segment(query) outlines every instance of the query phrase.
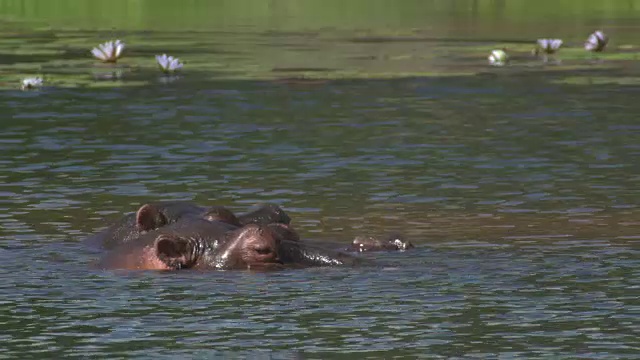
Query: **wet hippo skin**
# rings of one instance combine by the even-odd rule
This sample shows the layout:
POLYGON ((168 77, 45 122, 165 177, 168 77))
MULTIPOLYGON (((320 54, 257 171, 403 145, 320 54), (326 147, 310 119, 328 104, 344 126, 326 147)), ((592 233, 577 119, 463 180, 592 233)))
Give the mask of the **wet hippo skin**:
POLYGON ((111 249, 125 243, 137 238, 149 231, 154 230, 175 222, 184 217, 198 217, 204 212, 204 208, 193 203, 184 201, 169 201, 165 202, 155 202, 142 205, 135 213, 131 213, 126 215, 112 225, 94 235, 89 237, 86 241, 89 245, 106 249, 111 249))
POLYGON ((273 222, 290 223, 290 218, 278 205, 266 203, 252 211, 238 217, 230 210, 222 206, 204 207, 191 202, 183 201, 169 201, 165 202, 155 202, 142 205, 135 213, 126 215, 114 224, 87 239, 86 244, 105 249, 111 249, 138 238, 148 232, 179 221, 183 219, 199 218, 214 221, 224 222, 237 227, 250 223, 265 224, 273 222))
POLYGON ((119 245, 104 256, 98 264, 98 268, 111 269, 150 270, 172 270, 184 268, 203 267, 209 266, 210 260, 218 246, 227 239, 227 234, 238 228, 226 223, 196 218, 188 218, 143 234, 138 239, 119 245))
POLYGON ((370 236, 357 236, 347 248, 347 251, 363 252, 382 251, 403 251, 414 247, 412 243, 403 239, 400 236, 392 235, 382 239, 370 236))
POLYGON ((201 219, 186 219, 144 234, 138 240, 123 244, 106 255, 99 263, 99 268, 110 269, 149 270, 173 270, 190 268, 197 269, 225 270, 248 269, 280 269, 290 267, 332 266, 333 265, 354 265, 362 263, 360 259, 341 252, 328 250, 317 246, 300 242, 298 236, 293 229, 283 224, 271 224, 265 225, 249 224, 239 228, 229 224, 201 219))
POLYGON ((275 223, 290 224, 291 220, 287 213, 279 206, 271 203, 266 203, 245 214, 238 216, 240 223, 244 225, 253 223, 262 225, 266 224, 275 223))

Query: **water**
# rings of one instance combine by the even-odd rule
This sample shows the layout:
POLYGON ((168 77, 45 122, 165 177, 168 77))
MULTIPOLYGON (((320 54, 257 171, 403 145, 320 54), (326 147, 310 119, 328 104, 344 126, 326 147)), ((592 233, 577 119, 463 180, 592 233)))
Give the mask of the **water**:
MULTIPOLYGON (((458 4, 455 11, 425 5, 436 23, 411 16, 413 3, 384 16, 384 7, 362 12, 353 23, 327 15, 306 25, 297 9, 273 9, 271 21, 255 22, 255 13, 209 26, 194 11, 176 17, 182 27, 192 15, 194 27, 159 29, 155 23, 164 13, 113 31, 104 20, 71 22, 39 10, 47 5, 35 1, 22 17, 37 17, 39 24, 21 23, 19 11, 2 23, 0 170, 0 358, 105 357, 176 358, 240 357, 321 359, 330 357, 521 358, 637 358, 640 351, 640 260, 637 180, 640 128, 637 124, 639 84, 637 25, 629 20, 640 8, 633 2, 605 13, 586 11, 569 27, 554 26, 569 46, 560 52, 561 63, 544 64, 528 55, 532 36, 548 21, 541 17, 529 18, 521 30, 504 18, 517 18, 517 9, 498 19, 458 4), (418 247, 410 252, 366 254, 379 264, 373 267, 291 270, 273 273, 180 271, 172 273, 96 271, 89 266, 100 255, 82 245, 83 239, 145 202, 172 199, 224 205, 239 212, 262 200, 282 204, 303 238, 347 244, 355 235, 401 232, 418 247), (88 49, 115 35, 131 45, 116 69, 98 65, 88 55, 88 49), (595 60, 578 48, 588 33, 604 23, 612 36, 611 51, 595 60), (158 75, 151 55, 164 52, 179 56, 187 63, 181 77, 170 82, 158 75), (489 49, 507 45, 514 58, 510 67, 493 69, 485 64, 489 49), (36 93, 17 90, 18 78, 44 73, 48 86, 36 93), (116 72, 116 80, 100 80, 116 72)), ((97 6, 86 11, 97 16, 103 10, 97 6)), ((562 15, 574 19, 569 8, 562 15)))

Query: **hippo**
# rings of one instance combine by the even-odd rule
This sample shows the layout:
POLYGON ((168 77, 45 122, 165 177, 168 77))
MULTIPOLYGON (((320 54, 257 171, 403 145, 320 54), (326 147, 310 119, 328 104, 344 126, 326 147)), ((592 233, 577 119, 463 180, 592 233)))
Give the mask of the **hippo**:
POLYGON ((287 225, 282 223, 262 224, 251 223, 238 228, 223 222, 194 218, 185 219, 142 235, 138 240, 123 244, 110 252, 99 263, 99 267, 106 269, 151 270, 206 269, 215 270, 258 269, 266 270, 300 267, 340 265, 355 265, 364 261, 348 254, 324 249, 300 242, 297 233, 287 225))
POLYGON ((144 204, 134 213, 127 214, 113 225, 90 237, 87 241, 91 244, 107 249, 111 249, 122 244, 137 238, 149 231, 154 230, 175 222, 184 217, 197 217, 205 212, 203 208, 193 203, 184 201, 168 201, 164 202, 156 202, 144 204))
POLYGON ((142 270, 171 270, 204 266, 214 250, 218 247, 221 242, 226 240, 227 233, 238 228, 222 221, 211 221, 200 218, 194 217, 184 219, 148 232, 139 236, 136 240, 123 243, 113 249, 102 258, 98 265, 100 268, 142 270))
POLYGON ((266 203, 254 210, 238 217, 230 210, 222 206, 204 207, 191 202, 183 201, 169 201, 144 204, 134 213, 128 214, 111 226, 88 239, 88 243, 106 249, 111 249, 138 238, 148 232, 179 221, 186 218, 199 218, 211 221, 223 222, 236 227, 240 227, 248 223, 266 224, 271 222, 290 223, 290 218, 280 207, 274 204, 266 203))
POLYGON ((222 270, 245 269, 272 269, 281 268, 283 264, 280 258, 279 252, 279 248, 282 244, 281 237, 273 231, 267 226, 256 224, 248 224, 227 234, 227 238, 214 253, 212 260, 209 265, 215 269, 222 270))
POLYGON ((218 206, 210 207, 206 212, 204 216, 207 220, 212 220, 222 221, 240 227, 249 224, 253 224, 266 225, 274 223, 289 225, 291 220, 287 213, 282 208, 275 204, 269 203, 265 203, 260 205, 253 210, 244 214, 237 216, 232 212, 224 207, 218 206))
POLYGON ((244 214, 237 216, 230 210, 222 206, 214 206, 205 210, 202 216, 204 218, 211 221, 222 221, 233 225, 239 227, 249 224, 256 224, 265 225, 273 223, 277 223, 289 225, 291 220, 287 213, 282 208, 275 204, 269 203, 264 203, 253 210, 244 214))
POLYGON ((398 250, 403 251, 414 247, 412 243, 404 240, 398 236, 390 236, 384 240, 370 236, 357 236, 346 250, 349 251, 363 252, 372 251, 393 251, 398 250))

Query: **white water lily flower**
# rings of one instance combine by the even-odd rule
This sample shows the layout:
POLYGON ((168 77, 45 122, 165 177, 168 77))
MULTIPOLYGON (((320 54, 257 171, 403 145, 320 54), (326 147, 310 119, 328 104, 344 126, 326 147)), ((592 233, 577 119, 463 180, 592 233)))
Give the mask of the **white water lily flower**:
POLYGON ((183 67, 183 64, 179 60, 179 59, 172 56, 168 56, 165 54, 161 55, 156 55, 156 60, 162 71, 166 73, 171 73, 183 67))
POLYGON ((34 78, 26 78, 22 80, 21 85, 21 89, 24 90, 33 89, 41 87, 43 83, 43 79, 40 77, 36 77, 34 78))
POLYGON ((552 54, 559 50, 559 49, 563 43, 564 42, 560 39, 538 39, 537 42, 537 46, 535 52, 535 54, 542 52, 546 54, 552 54))
POLYGON ((606 46, 608 42, 608 38, 606 34, 599 30, 590 35, 585 43, 585 49, 589 51, 599 52, 603 51, 606 46))
POLYGON ((122 54, 125 47, 125 44, 119 40, 109 41, 99 45, 91 50, 91 53, 98 59, 104 62, 110 62, 115 63, 122 54))
POLYGON ((489 62, 491 65, 500 66, 505 65, 508 60, 508 56, 504 50, 493 50, 489 56, 488 58, 489 62))

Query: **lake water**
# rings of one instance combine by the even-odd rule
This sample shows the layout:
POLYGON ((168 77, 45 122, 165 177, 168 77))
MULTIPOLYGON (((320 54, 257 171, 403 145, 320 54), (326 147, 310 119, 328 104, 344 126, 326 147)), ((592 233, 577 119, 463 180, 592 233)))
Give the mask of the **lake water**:
POLYGON ((177 6, 169 1, 148 2, 97 1, 82 8, 77 1, 0 1, 0 112, 0 358, 300 358, 546 358, 620 359, 640 357, 640 218, 639 199, 640 111, 640 1, 624 1, 601 8, 603 2, 553 2, 557 7, 498 1, 373 2, 344 7, 285 1, 244 4, 187 1, 177 6), (290 270, 272 273, 179 271, 169 273, 96 271, 89 266, 100 255, 82 245, 82 240, 145 202, 159 200, 184 200, 223 205, 240 212, 263 200, 278 203, 288 211, 303 238, 347 244, 355 235, 401 233, 418 247, 410 252, 366 254, 380 264, 374 267, 290 270), (98 64, 88 54, 93 45, 120 37, 129 46, 116 66, 98 64), (529 54, 537 37, 563 37, 566 46, 547 64, 529 54), (152 56, 166 52, 185 61, 184 71, 174 79, 160 76, 152 56), (601 27, 612 37, 607 53, 593 57, 580 47, 589 33, 601 27), (507 47, 513 61, 506 67, 489 67, 486 59, 491 49, 507 47), (19 91, 21 77, 44 74, 46 87, 37 91, 19 91))

